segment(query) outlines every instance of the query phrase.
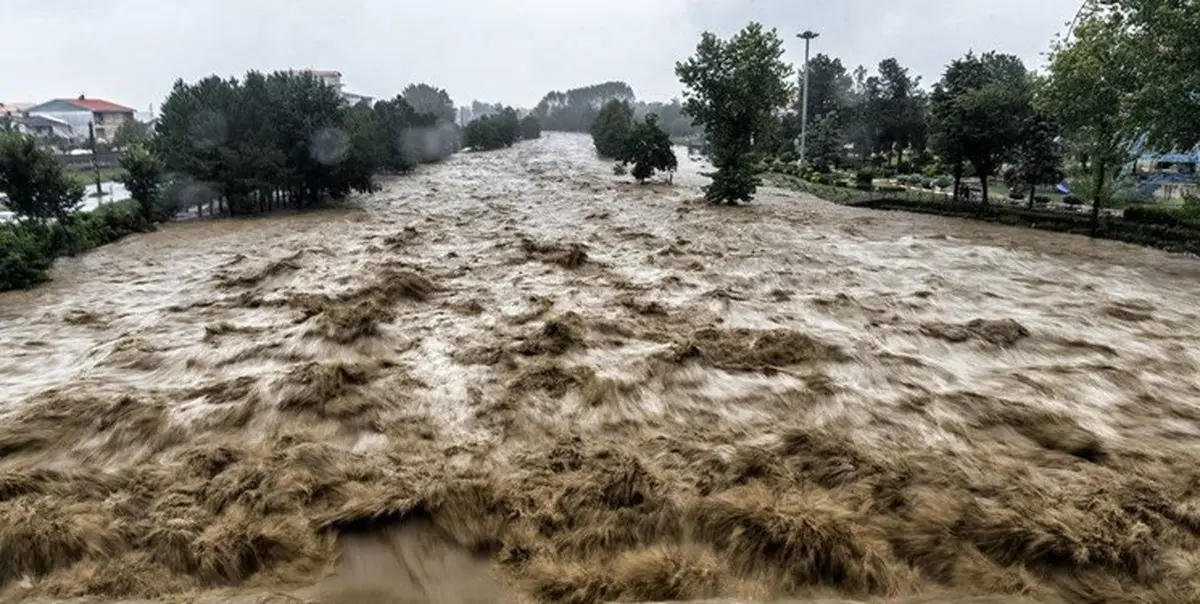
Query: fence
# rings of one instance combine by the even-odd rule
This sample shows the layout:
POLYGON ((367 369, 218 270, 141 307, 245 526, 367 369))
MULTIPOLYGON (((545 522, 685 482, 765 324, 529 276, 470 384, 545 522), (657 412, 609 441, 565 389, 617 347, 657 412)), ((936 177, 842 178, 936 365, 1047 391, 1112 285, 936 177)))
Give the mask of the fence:
MULTIPOLYGON (((65 155, 58 155, 60 161, 65 168, 72 170, 77 170, 90 169, 92 166, 92 155, 65 155)), ((114 151, 100 151, 96 153, 96 163, 101 168, 109 168, 119 165, 120 154, 114 151)))

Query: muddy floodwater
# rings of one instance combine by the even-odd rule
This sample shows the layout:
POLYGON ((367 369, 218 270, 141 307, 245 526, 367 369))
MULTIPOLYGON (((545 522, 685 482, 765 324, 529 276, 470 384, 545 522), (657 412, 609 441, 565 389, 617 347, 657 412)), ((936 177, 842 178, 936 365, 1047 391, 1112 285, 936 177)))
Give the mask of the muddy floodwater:
POLYGON ((635 186, 595 158, 587 137, 555 134, 496 153, 464 154, 383 183, 383 191, 343 208, 246 220, 180 222, 58 263, 51 284, 0 298, 0 599, 188 597, 209 592, 286 594, 286 601, 368 602, 655 601, 724 597, 890 599, 1019 596, 1038 602, 1180 603, 1200 601, 1200 268, 1196 260, 1112 242, 951 219, 854 209, 771 188, 745 208, 712 207, 700 201, 701 168, 686 161, 674 185, 635 186))

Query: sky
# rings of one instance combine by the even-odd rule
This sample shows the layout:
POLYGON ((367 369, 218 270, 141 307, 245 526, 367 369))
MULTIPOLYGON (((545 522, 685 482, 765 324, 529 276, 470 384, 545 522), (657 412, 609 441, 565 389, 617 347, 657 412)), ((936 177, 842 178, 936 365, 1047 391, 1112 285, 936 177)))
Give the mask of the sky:
POLYGON ((239 76, 250 70, 317 68, 341 71, 347 91, 391 98, 410 82, 426 82, 446 89, 460 106, 475 100, 532 108, 545 93, 610 80, 626 80, 642 100, 666 100, 681 95, 673 65, 692 53, 703 30, 727 37, 754 19, 785 36, 786 59, 798 67, 803 61, 804 43, 794 35, 808 28, 820 33, 811 50, 839 58, 850 69, 894 56, 927 86, 937 80, 947 62, 969 50, 996 50, 1020 56, 1029 67, 1039 67, 1054 35, 1064 32, 1081 0, 600 0, 221 0, 0 0, 0 55, 7 57, 0 72, 0 102, 34 102, 81 95, 106 99, 144 111, 161 103, 175 79, 195 80, 210 75, 239 76))

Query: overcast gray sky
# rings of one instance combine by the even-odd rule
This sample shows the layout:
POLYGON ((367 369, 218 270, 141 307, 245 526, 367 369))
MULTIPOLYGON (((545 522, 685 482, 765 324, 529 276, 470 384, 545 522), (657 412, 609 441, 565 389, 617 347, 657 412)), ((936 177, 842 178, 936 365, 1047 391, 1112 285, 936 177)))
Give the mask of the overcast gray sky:
POLYGON ((0 101, 36 101, 84 93, 141 109, 161 101, 176 77, 192 80, 211 74, 240 75, 249 69, 271 70, 308 67, 340 70, 349 91, 391 97, 409 82, 425 81, 447 89, 459 105, 474 99, 530 107, 546 92, 614 79, 630 82, 640 99, 657 100, 678 95, 680 87, 673 73, 674 62, 689 55, 704 29, 727 36, 754 19, 787 33, 788 59, 799 66, 804 46, 793 34, 808 27, 821 33, 812 50, 840 57, 849 68, 895 56, 928 84, 939 76, 945 62, 968 51, 996 49, 1021 56, 1031 68, 1040 65, 1053 35, 1064 30, 1081 0, 598 0, 8 0, 0 0, 0 101))

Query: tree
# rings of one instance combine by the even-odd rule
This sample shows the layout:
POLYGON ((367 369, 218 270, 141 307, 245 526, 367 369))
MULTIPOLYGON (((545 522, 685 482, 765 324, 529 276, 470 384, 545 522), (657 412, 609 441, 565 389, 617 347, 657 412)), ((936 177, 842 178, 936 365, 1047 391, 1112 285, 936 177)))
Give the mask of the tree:
POLYGON ((632 103, 636 99, 633 90, 627 83, 619 81, 610 81, 568 90, 566 92, 552 91, 545 95, 532 112, 544 129, 552 131, 589 132, 602 107, 611 101, 618 100, 632 103))
POLYGON ((1062 154, 1059 139, 1061 128, 1057 120, 1043 112, 1035 111, 1029 114, 1025 121, 1020 141, 1016 147, 1014 159, 1016 176, 1018 180, 1029 188, 1029 207, 1033 206, 1035 200, 1036 186, 1059 181, 1062 177, 1062 154))
POLYGON ((0 191, 7 196, 6 206, 22 221, 43 224, 55 219, 60 226, 66 226, 72 216, 77 210, 84 196, 84 190, 65 174, 57 158, 49 151, 38 147, 32 137, 15 133, 0 134, 0 191))
POLYGON ((425 113, 434 115, 440 121, 453 123, 457 115, 457 110, 452 99, 446 90, 422 83, 408 85, 401 94, 417 113, 425 113))
POLYGON ((147 141, 150 135, 150 127, 148 124, 134 120, 128 120, 119 127, 114 137, 114 146, 120 149, 144 143, 147 141))
POLYGON ((148 224, 152 224, 160 217, 161 189, 163 178, 163 163, 143 145, 135 145, 126 148, 119 160, 123 173, 119 178, 132 197, 139 205, 143 217, 148 224))
POLYGON ((520 125, 521 135, 523 139, 528 140, 536 139, 541 137, 541 126, 537 118, 532 115, 528 115, 521 120, 520 125))
POLYGON ((1104 81, 1108 85, 1118 84, 1125 94, 1122 105, 1128 119, 1148 135, 1149 142, 1160 148, 1192 148, 1200 139, 1200 72, 1196 67, 1200 62, 1200 14, 1194 1, 1174 0, 1100 0, 1089 3, 1080 24, 1076 28, 1073 42, 1060 43, 1056 52, 1074 48, 1090 48, 1097 58, 1104 59, 1110 76, 1120 73, 1116 81, 1104 81), (1100 31, 1107 39, 1095 39, 1100 31), (1107 48, 1100 46, 1106 40, 1107 48))
POLYGON ((709 201, 731 203, 751 200, 757 188, 758 180, 749 157, 756 139, 773 127, 774 111, 787 105, 791 91, 787 82, 792 72, 792 66, 783 61, 783 44, 775 30, 765 30, 759 23, 752 23, 725 42, 705 31, 693 56, 676 64, 676 73, 686 88, 684 111, 705 128, 716 172, 712 176, 712 183, 704 189, 709 201))
POLYGON ((604 158, 620 158, 623 153, 625 144, 633 127, 634 114, 631 106, 627 101, 614 99, 604 105, 592 126, 591 131, 594 144, 599 155, 604 158))
MULTIPOLYGON (((1127 146, 1135 133, 1130 125, 1130 102, 1141 90, 1143 83, 1138 76, 1148 60, 1140 52, 1139 44, 1127 26, 1125 17, 1116 11, 1096 10, 1083 14, 1076 25, 1072 39, 1058 42, 1051 51, 1045 84, 1039 88, 1036 102, 1043 111, 1060 119, 1064 137, 1077 154, 1083 168, 1091 172, 1092 178, 1083 195, 1092 198, 1093 231, 1098 223, 1100 206, 1107 196, 1106 178, 1127 157, 1127 146)), ((1169 132, 1169 126, 1160 123, 1160 127, 1169 132)))
POLYGON ((633 125, 621 147, 621 152, 618 158, 622 163, 633 163, 631 174, 642 184, 653 175, 655 171, 666 171, 673 172, 678 166, 678 161, 671 144, 669 135, 659 127, 657 116, 652 113, 633 125))
POLYGON ((933 92, 929 127, 934 148, 945 161, 955 166, 955 191, 957 196, 964 161, 970 161, 981 181, 983 204, 988 203, 988 178, 1013 154, 1023 135, 1025 120, 1031 110, 1031 94, 1030 77, 1020 60, 1014 56, 989 52, 981 55, 969 54, 951 63, 933 92))
POLYGON ((464 132, 464 144, 476 151, 484 151, 495 150, 511 146, 521 139, 522 135, 520 121, 515 110, 510 107, 506 107, 501 112, 477 118, 468 124, 464 132))

